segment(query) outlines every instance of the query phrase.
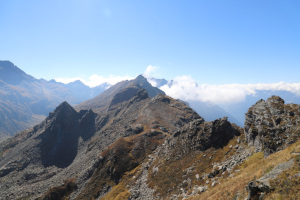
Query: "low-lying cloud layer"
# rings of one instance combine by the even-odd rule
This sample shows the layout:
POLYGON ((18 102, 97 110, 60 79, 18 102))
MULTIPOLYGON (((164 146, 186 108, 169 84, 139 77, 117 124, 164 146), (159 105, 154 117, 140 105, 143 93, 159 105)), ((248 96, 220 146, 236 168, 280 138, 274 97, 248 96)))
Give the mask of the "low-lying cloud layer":
POLYGON ((257 90, 275 90, 288 91, 300 96, 300 83, 283 83, 285 82, 266 84, 237 84, 215 85, 210 85, 204 84, 198 85, 194 79, 190 76, 181 76, 176 78, 168 84, 161 87, 160 89, 164 91, 168 95, 174 98, 178 98, 187 101, 192 100, 208 102, 221 105, 222 104, 228 104, 237 103, 245 100, 247 95, 255 95, 257 90))
MULTIPOLYGON (((95 74, 92 75, 88 77, 72 77, 74 78, 66 77, 61 77, 54 79, 58 82, 61 82, 66 84, 74 81, 79 80, 86 85, 90 87, 94 87, 102 84, 107 83, 110 85, 113 85, 121 81, 126 80, 131 80, 135 78, 136 77, 126 76, 117 76, 111 75, 107 77, 95 74)), ((143 75, 145 78, 149 78, 149 82, 154 85, 157 84, 151 78, 157 76, 156 71, 157 73, 158 67, 152 65, 148 65, 143 75)))
MULTIPOLYGON (((273 91, 277 90, 282 91, 288 91, 297 95, 300 96, 300 83, 287 83, 283 82, 266 84, 262 83, 256 84, 232 84, 218 85, 198 84, 191 76, 182 76, 176 77, 167 84, 159 88, 162 90, 168 95, 174 98, 179 99, 186 101, 196 101, 209 102, 215 104, 221 105, 225 105, 232 104, 244 101, 247 95, 255 95, 256 91, 263 90, 268 90, 273 91)), ((134 79, 136 77, 124 76, 112 76, 106 77, 99 75, 94 74, 87 78, 87 79, 79 77, 73 78, 57 78, 56 81, 65 83, 69 83, 78 80, 91 87, 95 87, 104 83, 108 83, 109 85, 113 85, 121 81, 134 79)), ((154 65, 149 65, 143 74, 153 86, 159 86, 154 77, 160 76, 156 72, 160 69, 154 65)))

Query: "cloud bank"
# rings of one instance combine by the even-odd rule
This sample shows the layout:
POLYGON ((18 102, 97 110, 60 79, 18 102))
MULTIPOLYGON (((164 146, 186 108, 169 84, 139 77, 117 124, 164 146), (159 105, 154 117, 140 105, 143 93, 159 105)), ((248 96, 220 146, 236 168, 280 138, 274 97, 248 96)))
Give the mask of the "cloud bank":
MULTIPOLYGON (((66 83, 65 84, 79 80, 86 85, 90 87, 94 87, 100 85, 104 83, 108 83, 109 85, 113 85, 121 81, 126 80, 131 80, 137 77, 132 77, 127 75, 125 76, 119 76, 111 75, 107 77, 100 75, 94 74, 88 77, 71 77, 73 78, 67 77, 62 77, 56 78, 54 79, 58 82, 66 83)), ((153 76, 157 76, 157 73, 158 67, 152 65, 148 65, 143 75, 144 77, 149 78, 149 81, 153 76)), ((150 83, 155 85, 156 84, 155 81, 151 80, 150 83)))
POLYGON ((158 67, 151 65, 147 66, 147 67, 144 73, 143 74, 144 77, 147 78, 152 78, 153 77, 155 72, 157 71, 158 67))
POLYGON ((148 81, 152 86, 157 87, 158 85, 158 84, 153 77, 155 77, 159 76, 157 72, 159 68, 156 66, 151 65, 147 66, 147 67, 144 73, 143 74, 144 77, 147 78, 148 81))
MULTIPOLYGON (((255 95, 257 91, 261 90, 278 91, 287 91, 295 94, 300 96, 300 83, 287 83, 283 82, 266 84, 262 83, 254 84, 231 84, 217 85, 199 84, 190 76, 185 75, 176 77, 171 81, 159 88, 162 90, 168 95, 174 98, 179 99, 186 101, 197 101, 208 102, 213 104, 222 105, 227 105, 241 102, 245 100, 248 95, 255 95)), ((59 82, 68 83, 78 80, 91 87, 95 87, 104 83, 108 83, 109 85, 113 85, 121 81, 126 80, 131 80, 135 78, 130 76, 117 76, 111 75, 107 77, 95 74, 85 78, 80 77, 68 78, 56 78, 55 80, 59 82)), ((156 72, 160 69, 156 66, 148 65, 143 75, 154 87, 158 86, 157 79, 153 78, 160 75, 156 72)))
POLYGON ((208 102, 221 105, 224 104, 231 104, 240 102, 244 101, 247 95, 255 95, 257 90, 275 90, 288 91, 300 96, 300 83, 283 83, 285 82, 266 84, 236 84, 214 85, 210 85, 204 84, 198 85, 194 79, 190 76, 182 76, 174 78, 174 80, 165 85, 159 88, 162 90, 168 95, 174 98, 178 98, 187 101, 193 100, 198 101, 208 102))

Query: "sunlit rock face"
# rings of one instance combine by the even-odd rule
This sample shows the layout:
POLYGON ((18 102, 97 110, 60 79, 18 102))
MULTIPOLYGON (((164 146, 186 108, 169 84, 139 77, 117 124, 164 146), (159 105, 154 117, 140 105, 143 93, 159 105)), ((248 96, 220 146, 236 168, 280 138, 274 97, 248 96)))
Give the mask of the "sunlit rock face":
POLYGON ((255 105, 251 106, 245 116, 245 134, 249 145, 253 145, 256 151, 263 151, 265 156, 267 156, 286 147, 287 145, 292 143, 296 141, 299 136, 300 109, 299 105, 295 104, 285 104, 283 99, 277 96, 272 96, 265 101, 263 100, 258 101, 255 105))

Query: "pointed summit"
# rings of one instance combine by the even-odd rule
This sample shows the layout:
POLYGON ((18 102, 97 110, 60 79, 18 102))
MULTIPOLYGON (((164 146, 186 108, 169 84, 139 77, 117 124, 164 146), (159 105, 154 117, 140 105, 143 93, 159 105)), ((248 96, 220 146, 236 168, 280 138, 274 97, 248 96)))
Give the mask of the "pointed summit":
POLYGON ((147 82, 147 80, 143 75, 138 75, 134 80, 137 82, 143 83, 141 82, 147 82))
POLYGON ((165 94, 165 92, 164 92, 158 88, 157 87, 153 87, 144 76, 140 75, 134 79, 133 82, 140 85, 142 88, 146 89, 146 90, 150 97, 153 97, 157 95, 158 94, 165 94))
POLYGON ((63 102, 56 108, 54 112, 57 112, 61 110, 66 110, 66 111, 70 110, 68 111, 74 110, 75 111, 73 108, 68 102, 65 101, 63 102))
POLYGON ((65 101, 59 105, 54 111, 49 114, 48 119, 51 119, 55 117, 57 119, 68 119, 76 117, 78 114, 72 106, 70 105, 65 101))
POLYGON ((144 76, 140 75, 133 80, 120 82, 112 86, 108 89, 99 95, 92 99, 86 101, 76 106, 76 110, 80 110, 84 109, 85 110, 92 109, 97 112, 102 111, 109 107, 109 105, 119 103, 123 101, 124 101, 124 99, 128 100, 134 96, 140 89, 145 89, 149 96, 149 97, 153 97, 159 94, 165 94, 163 91, 158 88, 152 86, 147 80, 144 76), (131 96, 125 92, 126 90, 130 91, 131 96), (132 86, 137 85, 134 87, 132 86))

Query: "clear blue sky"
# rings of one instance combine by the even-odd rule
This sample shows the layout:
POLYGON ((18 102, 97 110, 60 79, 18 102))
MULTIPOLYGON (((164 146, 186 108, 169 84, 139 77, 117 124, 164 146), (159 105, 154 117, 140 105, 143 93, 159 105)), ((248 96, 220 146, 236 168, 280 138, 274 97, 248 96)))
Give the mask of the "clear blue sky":
POLYGON ((88 76, 95 74, 104 76, 115 75, 124 75, 135 76, 143 73, 148 65, 158 66, 161 77, 168 79, 182 75, 191 75, 197 82, 212 84, 242 83, 300 82, 300 0, 282 0, 175 0, 48 0, 0 0, 0 60, 10 60, 26 72, 38 78, 52 79, 59 77, 67 77, 88 76))

